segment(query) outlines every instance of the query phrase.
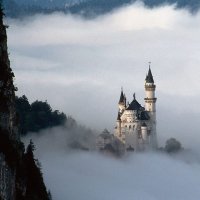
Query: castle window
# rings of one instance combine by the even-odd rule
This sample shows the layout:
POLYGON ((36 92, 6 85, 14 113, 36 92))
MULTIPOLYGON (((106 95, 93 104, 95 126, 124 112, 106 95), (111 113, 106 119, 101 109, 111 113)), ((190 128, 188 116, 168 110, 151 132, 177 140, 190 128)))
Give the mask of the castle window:
POLYGON ((130 124, 129 129, 131 129, 131 125, 130 124))

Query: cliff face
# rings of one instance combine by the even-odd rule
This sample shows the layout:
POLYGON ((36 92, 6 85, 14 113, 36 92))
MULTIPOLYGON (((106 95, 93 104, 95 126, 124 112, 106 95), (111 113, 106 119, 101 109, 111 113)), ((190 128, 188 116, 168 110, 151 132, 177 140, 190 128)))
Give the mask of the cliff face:
MULTIPOLYGON (((19 134, 17 129, 17 125, 16 114, 14 105, 15 93, 15 88, 13 84, 13 79, 14 75, 10 67, 10 62, 8 57, 6 27, 3 23, 3 12, 0 7, 0 135, 1 133, 0 139, 4 142, 3 138, 7 138, 7 140, 15 141, 19 141, 19 134)), ((8 200, 15 199, 15 178, 16 170, 11 168, 8 164, 6 158, 8 150, 9 152, 8 145, 7 147, 2 144, 0 150, 1 148, 0 159, 0 195, 2 199, 8 200)))
POLYGON ((16 113, 15 104, 15 93, 16 89, 13 83, 14 74, 11 69, 8 54, 7 45, 7 41, 6 26, 3 22, 3 18, 4 14, 0 2, 0 200, 49 200, 47 192, 45 187, 40 169, 35 161, 33 153, 32 154, 25 152, 23 143, 20 140, 20 135, 18 129, 18 121, 16 113), (28 155, 32 155, 28 157, 30 159, 26 159, 28 155), (34 169, 34 175, 32 174, 34 169), (41 187, 36 187, 39 185, 41 187))
POLYGON ((8 57, 7 44, 6 26, 3 23, 3 12, 1 7, 0 9, 0 126, 1 130, 5 130, 9 136, 9 138, 15 140, 19 140, 19 136, 17 128, 17 123, 14 100, 15 102, 15 88, 13 82, 14 73, 12 71, 10 67, 10 62, 8 57))

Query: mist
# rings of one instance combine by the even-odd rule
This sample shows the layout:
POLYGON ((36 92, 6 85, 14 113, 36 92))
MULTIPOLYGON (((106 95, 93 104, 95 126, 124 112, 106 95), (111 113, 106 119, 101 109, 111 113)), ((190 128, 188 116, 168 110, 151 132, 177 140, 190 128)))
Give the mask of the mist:
POLYGON ((193 151, 184 150, 176 154, 170 154, 155 152, 131 153, 119 158, 93 151, 87 151, 73 150, 68 147, 70 133, 62 127, 58 127, 40 132, 38 137, 35 133, 24 138, 26 145, 31 137, 36 145, 35 157, 39 159, 42 164, 42 169, 45 181, 52 194, 53 199, 62 200, 70 199, 83 200, 93 199, 96 200, 124 199, 129 200, 135 199, 140 200, 144 199, 153 200, 198 200, 200 193, 199 189, 200 179, 200 156, 193 151))
POLYGON ((187 199, 198 200, 200 195, 199 188, 200 183, 199 178, 200 174, 199 170, 199 166, 191 166, 166 157, 152 154, 141 154, 132 156, 122 160, 115 160, 111 158, 106 158, 96 154, 75 153, 77 154, 73 154, 67 155, 63 161, 63 156, 55 158, 55 163, 52 164, 47 162, 44 163, 43 167, 48 169, 45 172, 46 180, 50 187, 55 198, 60 200, 69 199, 85 200, 90 199, 100 200, 103 199, 105 200, 114 199, 118 200, 123 199, 130 200, 135 199, 140 200, 144 199, 153 200, 178 200, 180 199, 185 200, 187 199))
POLYGON ((192 154, 172 156, 155 153, 143 153, 125 156, 122 160, 108 157, 91 152, 71 152, 66 146, 66 133, 60 128, 46 131, 41 137, 32 136, 37 148, 36 155, 42 163, 45 180, 53 195, 54 199, 62 200, 67 199, 93 199, 98 200, 117 199, 179 200, 190 199, 195 200, 199 199, 200 193, 199 187, 200 183, 199 146, 199 117, 200 109, 199 105, 200 91, 199 81, 200 73, 199 39, 200 31, 200 13, 194 15, 183 9, 176 10, 174 6, 165 6, 153 9, 146 8, 140 2, 132 5, 118 9, 111 13, 94 19, 87 20, 78 16, 66 15, 59 13, 48 15, 39 15, 21 20, 6 19, 9 25, 8 33, 11 62, 16 78, 15 83, 18 88, 18 95, 25 94, 32 101, 37 100, 47 100, 52 107, 72 116, 80 123, 98 131, 108 128, 112 132, 114 127, 118 109, 117 105, 122 85, 129 101, 133 100, 131 95, 136 91, 136 98, 143 105, 144 91, 144 81, 148 68, 148 61, 152 62, 151 66, 156 85, 158 134, 159 146, 162 146, 167 138, 174 137, 178 139, 186 149, 192 149, 192 154))

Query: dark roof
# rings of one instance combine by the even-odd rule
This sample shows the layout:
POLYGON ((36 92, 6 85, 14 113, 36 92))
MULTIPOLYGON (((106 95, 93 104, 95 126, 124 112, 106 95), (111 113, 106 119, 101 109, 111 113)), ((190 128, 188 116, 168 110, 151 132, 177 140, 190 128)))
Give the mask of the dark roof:
POLYGON ((128 106, 129 107, 125 110, 140 110, 142 107, 135 98, 128 106))
POLYGON ((123 90, 121 90, 121 95, 120 96, 119 103, 124 103, 124 99, 125 99, 123 92, 123 90))
POLYGON ((145 80, 146 80, 147 83, 154 83, 154 80, 152 75, 151 68, 149 66, 149 70, 145 80))
POLYGON ((150 118, 150 117, 147 111, 145 111, 145 108, 140 105, 142 104, 138 104, 140 103, 136 100, 135 92, 133 96, 133 102, 132 100, 131 104, 129 104, 126 110, 132 110, 137 111, 136 114, 138 120, 149 120, 150 118))
POLYGON ((148 111, 141 111, 141 113, 139 115, 139 119, 142 120, 149 120, 150 118, 147 112, 148 111))

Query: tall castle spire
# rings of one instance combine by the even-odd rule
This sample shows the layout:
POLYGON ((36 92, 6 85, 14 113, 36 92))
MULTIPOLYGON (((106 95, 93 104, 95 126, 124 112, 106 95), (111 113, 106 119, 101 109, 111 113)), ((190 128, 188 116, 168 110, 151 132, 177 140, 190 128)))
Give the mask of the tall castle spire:
POLYGON ((121 88, 121 92, 119 101, 119 105, 120 103, 124 103, 124 100, 125 96, 124 98, 123 88, 121 88))
POLYGON ((146 95, 144 99, 145 101, 145 110, 149 113, 152 125, 151 129, 152 139, 151 143, 153 147, 153 148, 157 148, 157 141, 156 124, 156 102, 157 98, 155 96, 156 84, 155 86, 154 81, 150 66, 149 64, 149 68, 148 73, 145 80, 145 93, 146 95))
POLYGON ((155 105, 157 98, 156 100, 155 96, 156 84, 155 86, 154 81, 150 66, 149 64, 149 68, 148 73, 145 80, 145 91, 146 95, 145 100, 145 109, 148 111, 154 112, 156 111, 156 107, 155 105))
POLYGON ((126 106, 126 97, 123 91, 123 88, 121 88, 121 92, 119 102, 118 104, 120 113, 124 112, 122 111, 125 110, 126 106))
POLYGON ((148 73, 145 80, 147 84, 148 83, 154 83, 153 75, 152 75, 150 63, 149 64, 149 68, 148 73))

